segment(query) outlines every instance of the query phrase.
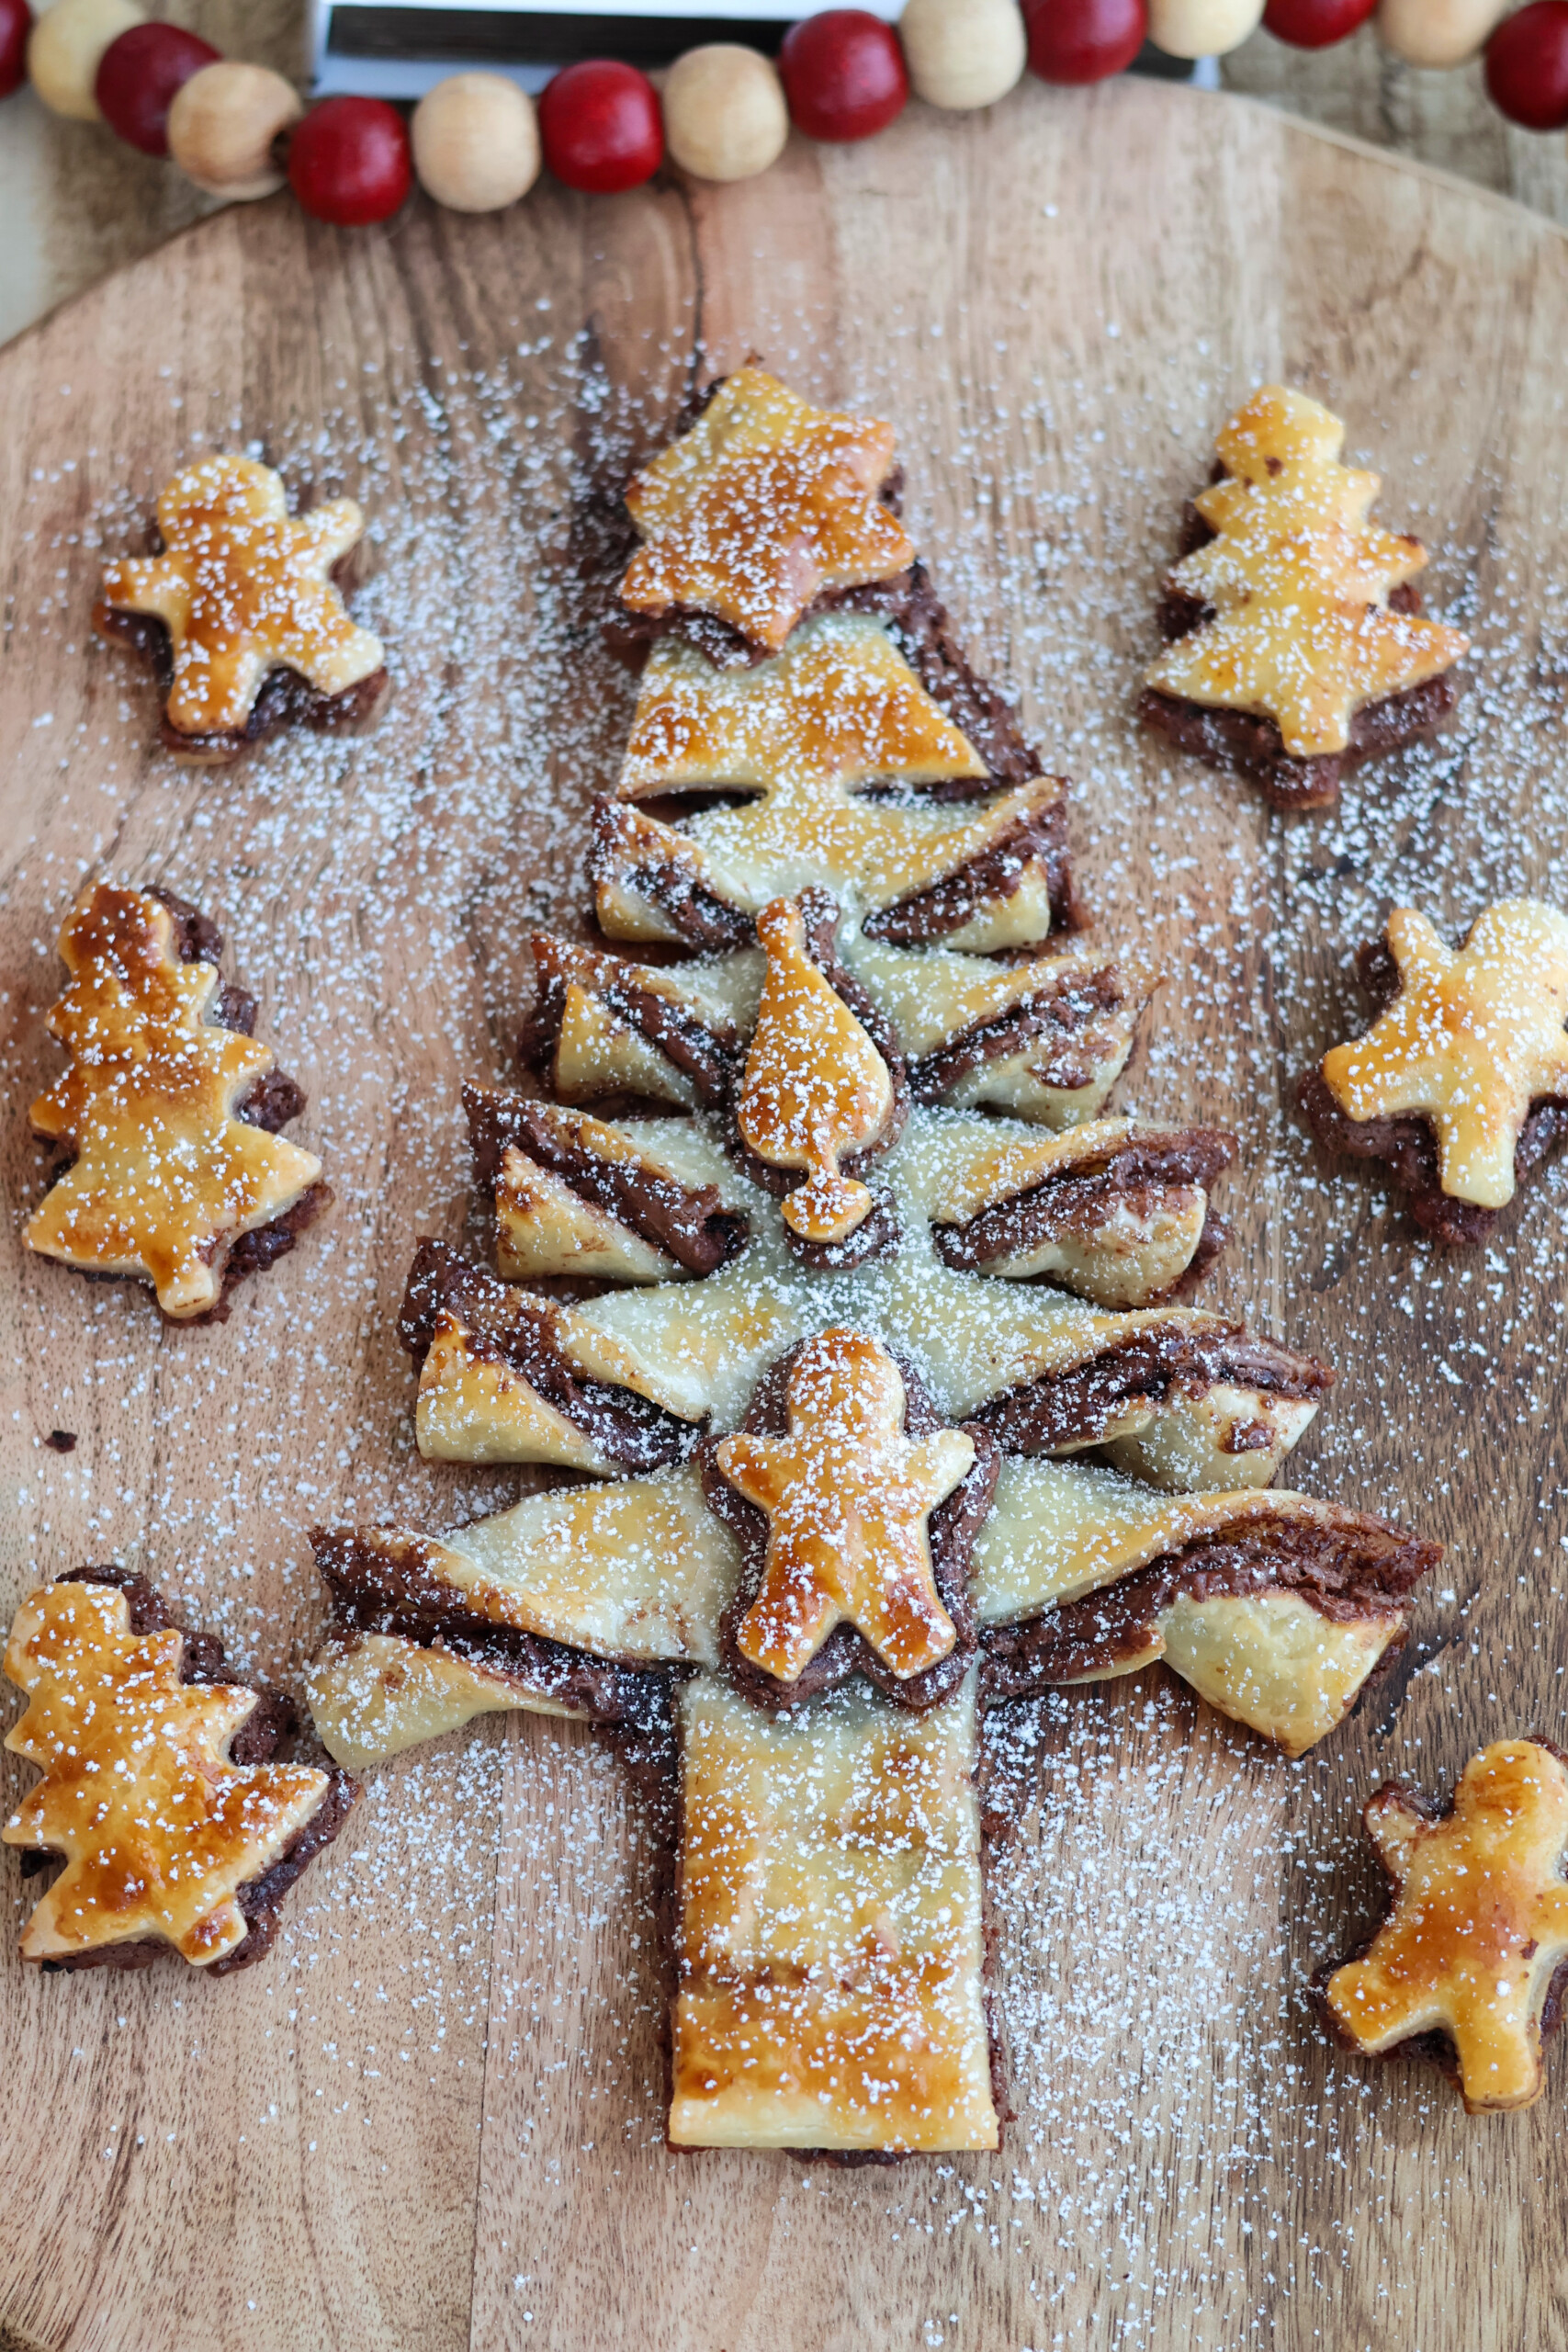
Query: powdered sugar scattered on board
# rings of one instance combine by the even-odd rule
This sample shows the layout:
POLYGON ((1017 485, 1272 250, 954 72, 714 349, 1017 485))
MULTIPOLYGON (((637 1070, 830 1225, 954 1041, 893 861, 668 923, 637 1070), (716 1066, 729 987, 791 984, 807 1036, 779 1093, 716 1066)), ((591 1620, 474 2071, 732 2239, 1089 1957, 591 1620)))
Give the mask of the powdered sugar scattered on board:
MULTIPOLYGON (((147 869, 218 919, 280 1059, 311 1096, 300 1137, 321 1154, 340 1205, 282 1267, 243 1291, 222 1332, 162 1333, 146 1299, 41 1270, 27 1293, 34 1419, 83 1434, 75 1454, 34 1453, 38 1573, 55 1570, 54 1521, 85 1521, 97 1554, 139 1566, 248 1667, 296 1668, 321 1614, 302 1535, 320 1515, 448 1524, 519 1491, 514 1474, 445 1473, 417 1460, 392 1319, 416 1232, 463 1233, 470 1190, 457 1080, 507 1073, 532 922, 579 905, 583 809, 629 718, 629 683, 572 629, 573 593, 561 567, 577 359, 533 329, 526 361, 327 390, 318 420, 191 419, 179 454, 247 443, 259 427, 296 495, 350 491, 369 514, 378 567, 354 610, 387 641, 398 695, 377 735, 355 743, 291 736, 197 786, 154 759, 169 804, 147 869), (95 1336, 91 1374, 56 1383, 49 1352, 85 1325, 95 1336), (389 1002, 388 939, 418 939, 417 984, 389 1002), (287 1601, 288 1623, 256 1597, 264 1571, 287 1601), (282 875, 303 912, 269 912, 282 875)), ((1168 401, 1040 359, 1051 383, 1013 412, 919 408, 898 342, 854 401, 896 419, 910 469, 909 522, 980 667, 1020 685, 1034 735, 1077 778, 1071 838, 1104 935, 1155 938, 1174 967, 1119 1107, 1238 1123, 1241 1232, 1212 1295, 1338 1363, 1342 1379, 1290 1473, 1292 1483, 1446 1533, 1446 1500, 1463 1485, 1497 1492, 1508 1540, 1490 1561, 1456 1552, 1416 1618, 1420 1674, 1379 1758, 1413 1772, 1515 1725, 1508 1695, 1477 1682, 1469 1626, 1488 1611, 1521 1654, 1538 1646, 1568 1527, 1551 1440, 1552 1350, 1568 1166, 1550 1171, 1483 1260, 1458 1261, 1414 1240, 1393 1205, 1359 1174, 1329 1175, 1281 1105, 1281 1081, 1351 1025, 1350 957, 1391 896, 1421 904, 1454 937, 1486 899, 1526 889, 1568 906, 1564 593, 1495 554, 1496 487, 1480 471, 1461 513, 1408 464, 1386 467, 1380 513, 1433 545, 1432 603, 1477 640, 1454 734, 1348 783, 1341 811, 1307 822, 1270 818, 1246 786, 1165 758, 1132 728, 1134 688, 1180 500, 1205 473, 1211 431, 1244 386, 1182 377, 1168 401), (1465 1412, 1491 1366, 1519 1360, 1539 1374, 1465 1412), (1422 1339, 1420 1354, 1382 1362, 1380 1338, 1396 1315, 1422 1339), (1224 812, 1194 849, 1192 807, 1224 812)), ((1269 2340, 1254 2292, 1346 2252, 1279 2201, 1280 2107, 1324 2104, 1321 2137, 1292 2142, 1325 2167, 1365 2164, 1336 2118, 1347 2107, 1373 2131, 1449 2098, 1438 2077, 1324 2060, 1303 2012, 1303 1982, 1371 1893, 1339 1753, 1285 1767, 1150 1677, 1013 1711, 996 1725, 1001 1782, 1023 1817, 993 1872, 1018 2111, 1001 2158, 870 2174, 777 2173, 779 2227, 812 2200, 872 2214, 891 2263, 914 2238, 963 2233, 975 2275, 1028 2266, 1034 2347, 1061 2345, 1066 2288, 1096 2275, 1107 2346, 1138 2346, 1173 2303, 1210 2316, 1227 2347, 1269 2340)), ((531 2198, 557 2211, 586 2172, 564 2149, 613 2140, 627 2178, 665 2165, 649 1838, 612 1758, 574 1733, 538 1724, 487 1730, 391 1767, 287 1908, 271 1996, 305 2104, 362 2109, 375 2144, 392 2073, 423 2074, 436 2100, 488 2051, 490 2169, 516 2168, 489 2217, 529 2301, 547 2295, 513 2232, 531 2198), (384 1981, 377 1921, 414 1922, 417 1981, 384 1981), (351 1945, 355 1982, 328 2007, 312 1998, 317 1971, 351 1945), (378 2020, 396 1997, 410 2023, 389 2049, 378 2020)), ((52 934, 85 871, 109 863, 154 706, 121 656, 81 643, 97 683, 84 720, 46 729, 70 823, 9 876, 6 898, 39 910, 5 1076, 23 1102, 54 1073, 39 1019, 59 982, 52 934)), ((83 641, 93 557, 135 545, 158 481, 130 475, 54 553, 65 577, 13 636, 83 641)), ((1348 419, 1350 452, 1373 463, 1399 408, 1442 401, 1432 381, 1348 419)), ((917 2313, 917 2343, 974 2344, 963 2314, 917 2313)), ((39 482, 38 528, 52 534, 63 486, 39 482)), ((164 1977, 154 1997, 172 2008, 207 1996, 164 1977)), ((151 2085, 137 2131, 164 2126, 151 2085)), ((679 2194, 705 2195, 704 2158, 679 2194)))

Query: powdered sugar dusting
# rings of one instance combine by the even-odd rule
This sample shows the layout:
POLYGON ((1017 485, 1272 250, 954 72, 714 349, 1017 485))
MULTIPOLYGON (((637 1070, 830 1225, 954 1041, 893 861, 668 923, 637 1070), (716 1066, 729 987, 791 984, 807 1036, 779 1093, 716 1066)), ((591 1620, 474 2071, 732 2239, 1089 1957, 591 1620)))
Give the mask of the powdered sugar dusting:
MULTIPOLYGON (((266 2057, 238 2077, 252 2157, 286 2110, 304 2157, 363 2139, 367 2198, 399 2141, 475 2142, 474 2173, 423 2172, 432 2214, 481 2182, 481 2270, 496 2342, 570 2341, 570 2265, 605 2260, 609 2201, 660 2255, 668 2304, 720 2318, 806 2279, 828 2340, 848 2340, 847 2258, 864 2252, 916 2345, 1267 2345, 1291 2293, 1330 2343, 1357 2250, 1348 2223, 1323 2224, 1319 2182, 1344 2183, 1391 2290, 1361 2332, 1412 2342, 1416 2240, 1438 2267, 1452 2218, 1489 2188, 1438 2076, 1327 2057, 1306 2015, 1305 1976, 1351 1940, 1373 1892, 1352 1818, 1369 1780, 1402 1769, 1437 1783, 1483 1736, 1564 1720, 1551 1647, 1568 1517, 1557 1442, 1564 1167, 1548 1171, 1485 1255, 1460 1262, 1416 1240, 1376 1185, 1325 1168, 1284 1110, 1284 1082, 1356 1023, 1349 958, 1390 897, 1423 906, 1451 940, 1488 899, 1527 893, 1568 906, 1562 678, 1568 653, 1564 590, 1538 569, 1529 505, 1559 498, 1560 442, 1516 475, 1456 417, 1444 383, 1390 366, 1376 401, 1295 346, 1271 361, 1347 414, 1352 451, 1384 472, 1380 513, 1428 540, 1432 605, 1474 641, 1455 733, 1348 784, 1339 812, 1301 823, 1138 740, 1129 714, 1180 499, 1201 481, 1215 424, 1252 379, 1189 324, 1162 379, 1112 304, 1068 330, 993 301, 947 318, 948 372, 931 356, 930 304, 907 284, 886 291, 879 362, 840 386, 852 404, 894 419, 911 471, 908 520, 980 665, 1016 684, 1044 752, 1076 776, 1071 835, 1104 936, 1157 946, 1172 973, 1118 1107, 1237 1126, 1239 1235, 1213 1295, 1341 1368, 1292 1481, 1445 1536, 1467 1527, 1394 1680, 1329 1751, 1285 1767, 1151 1677, 1010 1713, 998 1771, 1020 1819, 993 1865, 1018 2110, 1002 2155, 856 2175, 773 2170, 759 2191, 743 2158, 666 2154, 649 1833, 611 1758, 559 1725, 511 1724, 389 1767, 288 1907, 268 1984, 71 1989, 75 2044, 113 2046, 120 2015, 170 2060, 220 2036, 266 2057), (593 2249, 562 2235, 592 2199, 593 2249)), ((84 437, 80 475, 28 482, 16 523, 28 580, 9 643, 51 685, 24 725, 33 776, 52 758, 58 797, 5 877, 12 940, 5 1075, 24 1102, 58 1068, 40 1033, 60 919, 88 869, 167 882, 220 921, 280 1059, 310 1093, 300 1138, 321 1155, 342 1205, 212 1333, 162 1332, 143 1297, 28 1267, 12 1498, 30 1515, 20 1583, 95 1555, 138 1566, 247 1665, 295 1667, 321 1616, 303 1531, 318 1516, 446 1525, 511 1498, 522 1480, 420 1464, 391 1321, 415 1233, 461 1234, 469 1190, 459 1078, 507 1070, 531 922, 577 905, 586 798, 626 734, 630 688, 576 626, 563 544, 583 350, 525 314, 504 359, 462 353, 323 385, 309 414, 218 413, 194 392, 152 457, 84 437), (118 655, 84 643, 93 571, 131 545, 170 464, 215 447, 254 447, 281 467, 297 503, 345 490, 368 514, 377 568, 353 609, 388 644, 397 696, 368 740, 282 739, 218 782, 142 757, 154 707, 118 655)), ((112 2167, 191 2127, 145 2071, 134 2103, 107 2074, 85 2099, 112 2167)), ((460 2246, 438 2339, 459 2341, 468 2302, 460 2246)), ((672 357, 649 353, 662 423, 672 357)))

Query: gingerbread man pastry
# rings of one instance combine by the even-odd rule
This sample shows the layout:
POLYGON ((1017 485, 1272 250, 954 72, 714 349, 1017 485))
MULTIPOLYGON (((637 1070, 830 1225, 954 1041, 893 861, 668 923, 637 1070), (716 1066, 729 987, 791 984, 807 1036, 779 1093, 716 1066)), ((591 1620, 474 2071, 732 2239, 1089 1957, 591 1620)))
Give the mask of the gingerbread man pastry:
POLYGON ((357 725, 374 714, 388 689, 383 648, 376 635, 352 622, 332 575, 364 536, 364 514, 351 499, 332 500, 297 519, 289 518, 283 481, 272 469, 247 458, 222 454, 200 460, 171 482, 157 501, 156 553, 106 566, 94 625, 106 638, 129 644, 152 661, 164 693, 163 740, 179 757, 205 763, 226 763, 250 741, 294 719, 321 729, 357 725))
POLYGON ((1568 1956, 1568 1888, 1562 1872, 1568 1844, 1568 1762, 1547 1742, 1526 1739, 1497 1742, 1471 1759, 1448 1812, 1437 1815, 1417 1794, 1397 1781, 1381 1788, 1365 1808, 1363 1823, 1393 1887, 1390 1914, 1364 1953, 1329 1974, 1322 1996, 1337 2033, 1353 2049, 1379 2056, 1407 2043, 1450 2049, 1466 2109, 1472 2113, 1529 2107, 1542 2090, 1542 2040, 1552 2015, 1553 1984, 1568 1956))

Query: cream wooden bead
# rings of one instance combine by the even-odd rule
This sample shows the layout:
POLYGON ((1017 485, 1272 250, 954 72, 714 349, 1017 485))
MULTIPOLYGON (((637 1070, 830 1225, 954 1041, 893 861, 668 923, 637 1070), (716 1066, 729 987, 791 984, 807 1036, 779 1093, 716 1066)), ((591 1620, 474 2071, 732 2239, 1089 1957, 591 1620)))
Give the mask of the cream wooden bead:
POLYGON ((97 72, 105 51, 122 32, 142 20, 143 11, 130 0, 57 0, 36 22, 28 43, 28 74, 40 100, 56 114, 76 120, 101 119, 94 91, 97 72))
POLYGON ((233 200, 251 200, 271 194, 285 182, 271 155, 274 140, 303 113, 301 102, 291 85, 277 73, 251 63, 223 60, 200 68, 178 90, 169 110, 167 135, 171 158, 201 190, 233 200))
POLYGON ((1256 29, 1262 17, 1263 0, 1149 0, 1149 38, 1165 54, 1184 59, 1223 55, 1240 46, 1256 29))
POLYGON ((897 27, 914 92, 926 102, 946 109, 967 110, 987 107, 1004 96, 1021 78, 1026 58, 1027 41, 1021 13, 1015 0, 908 0, 897 27))
POLYGON ((1416 66, 1442 69, 1457 68, 1476 55, 1498 23, 1514 9, 1515 0, 1381 0, 1376 17, 1377 33, 1383 46, 1394 56, 1416 66))
POLYGON ((739 181, 764 171, 781 153, 788 136, 789 119, 782 85, 773 65, 755 51, 738 45, 719 43, 700 46, 683 54, 670 70, 662 96, 665 134, 670 154, 680 166, 699 178, 719 182, 739 181))
POLYGON ((415 108, 412 127, 412 159, 421 186, 439 205, 468 213, 486 213, 511 206, 533 186, 540 167, 540 147, 533 103, 518 85, 502 75, 476 71, 449 77, 431 89, 415 108))

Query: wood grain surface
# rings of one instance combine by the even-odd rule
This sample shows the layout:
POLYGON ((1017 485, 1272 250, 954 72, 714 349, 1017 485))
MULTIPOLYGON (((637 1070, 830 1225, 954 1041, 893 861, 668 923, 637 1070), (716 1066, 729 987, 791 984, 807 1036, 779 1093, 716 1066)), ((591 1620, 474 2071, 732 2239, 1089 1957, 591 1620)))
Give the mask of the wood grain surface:
MULTIPOLYGON (((1021 692, 1031 728, 1077 777, 1075 845, 1103 934, 1154 945, 1171 970, 1122 1100, 1239 1130, 1234 1240, 1213 1295, 1337 1363, 1340 1381, 1294 1461, 1296 1485, 1404 1518, 1450 1546, 1403 1660, 1341 1733, 1292 1768, 1156 1675, 994 1718, 995 1892, 1016 2106, 1002 2154, 852 2172, 665 2148, 648 1825, 592 1736, 559 1724, 495 1720, 384 1770, 253 1973, 42 1978, 0 1957, 6 2093, 0 2342, 56 2352, 634 2346, 652 2352, 1133 2346, 1139 2352, 1506 2352, 1568 2342, 1561 2058, 1531 2114, 1469 2120, 1435 2073, 1330 2054, 1307 2011, 1305 1978, 1362 1929, 1375 1893, 1354 1819, 1371 1786, 1399 1770, 1445 1784, 1482 1739, 1531 1727, 1564 1738, 1563 1169, 1548 1176, 1480 1257, 1443 1259, 1364 1177, 1320 1162, 1287 1112, 1291 1080, 1356 1014, 1348 957, 1393 896, 1457 929, 1490 897, 1529 888, 1565 905, 1568 246, 1521 210, 1234 101, 1123 84, 1089 95, 1026 90, 991 119, 911 119, 864 149, 793 148, 761 180, 593 203, 548 190, 494 221, 412 209, 390 232, 338 236, 281 201, 207 222, 0 354, 0 777, 7 1250, 1 1298, 6 1598, 85 1559, 132 1561, 253 1667, 291 1676, 321 1620, 305 1530, 346 1515, 451 1524, 519 1492, 522 1477, 420 1464, 392 1318, 414 1236, 470 1229, 459 1080, 505 1073, 531 924, 580 905, 584 808, 625 729, 628 690, 579 628, 570 542, 574 469, 592 441, 658 435, 693 372, 759 350, 802 389, 893 416, 909 471, 911 522, 979 660, 1021 692), (1223 413, 1256 380, 1280 375, 1331 399, 1385 484, 1381 514, 1433 543, 1432 597, 1476 637, 1461 724, 1444 747, 1351 785, 1340 814, 1283 820, 1244 785, 1166 758, 1130 719, 1157 577, 1223 413), (59 982, 52 938, 82 876, 165 881, 222 921, 338 1194, 334 1215, 211 1330, 162 1329, 145 1295, 27 1259, 15 1236, 43 1180, 25 1107, 59 1065, 42 1020, 59 982), (302 497, 346 487, 376 522, 364 614, 389 639, 397 697, 371 739, 277 742, 230 774, 183 771, 155 751, 148 687, 85 629, 97 558, 137 536, 158 484, 197 447, 264 447, 302 497)), ((28 1898, 6 1851, 9 1915, 28 1898)))
MULTIPOLYGON (((1481 57, 1453 71, 1427 71, 1404 64, 1382 46, 1372 21, 1350 38, 1315 53, 1288 46, 1261 28, 1217 62, 1223 86, 1504 192, 1568 227, 1568 145, 1561 135, 1532 133, 1509 123, 1490 102, 1481 57)), ((148 157, 113 138, 103 126, 56 118, 26 89, 6 105, 0 145, 0 209, 14 232, 0 240, 0 338, 6 337, 211 210, 214 205, 164 159, 148 157)), ((310 67, 307 0, 159 0, 160 15, 192 28, 227 54, 269 66, 306 87, 310 67)))

